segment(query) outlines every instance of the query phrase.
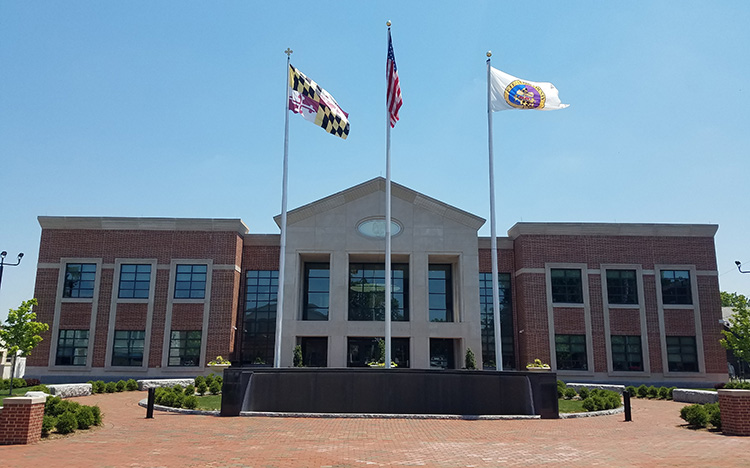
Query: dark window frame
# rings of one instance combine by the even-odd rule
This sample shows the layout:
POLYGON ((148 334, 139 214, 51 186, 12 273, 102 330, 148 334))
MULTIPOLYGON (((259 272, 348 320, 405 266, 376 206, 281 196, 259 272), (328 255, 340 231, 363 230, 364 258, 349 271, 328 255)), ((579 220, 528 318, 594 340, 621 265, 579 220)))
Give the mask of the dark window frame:
POLYGON ((456 369, 456 363, 457 361, 455 347, 456 344, 454 339, 450 338, 429 338, 430 360, 430 369, 456 369), (439 351, 445 351, 445 354, 438 354, 439 351))
POLYGON ((170 334, 170 341, 168 359, 168 367, 191 367, 200 365, 200 359, 202 339, 202 334, 201 330, 172 330, 170 334))
POLYGON ((245 299, 243 323, 242 356, 242 364, 253 365, 273 365, 275 350, 275 337, 279 274, 278 270, 245 270, 245 299))
MULTIPOLYGON (((379 352, 378 347, 378 340, 384 340, 384 337, 367 337, 351 336, 347 338, 347 367, 367 367, 368 362, 375 361, 379 352)), ((391 337, 391 357, 393 362, 397 364, 397 368, 410 368, 410 337, 391 337)))
POLYGON ((616 372, 642 372, 644 369, 641 335, 611 335, 610 338, 612 358, 612 369, 616 372))
POLYGON ((453 306, 453 295, 452 264, 440 264, 437 263, 428 265, 428 304, 429 322, 455 322, 453 306))
POLYGON ((330 263, 326 262, 312 262, 304 264, 304 282, 302 319, 306 321, 327 321, 329 318, 330 304, 330 263))
POLYGON ((669 372, 692 372, 696 373, 700 371, 698 360, 697 341, 695 336, 667 336, 666 338, 668 369, 669 372))
POLYGON ((607 290, 608 303, 619 305, 639 305, 638 288, 638 278, 637 271, 633 269, 607 269, 605 274, 607 290))
POLYGON ((556 370, 588 371, 588 359, 586 345, 586 336, 581 334, 555 334, 556 370))
POLYGON ((584 304, 583 291, 583 274, 581 268, 550 268, 550 278, 552 298, 552 302, 556 304, 584 304))
MULTIPOLYGON (((482 349, 483 368, 496 368, 495 355, 495 340, 492 283, 492 273, 480 272, 479 282, 480 286, 480 314, 482 349)), ((503 369, 516 369, 515 354, 515 347, 513 311, 511 273, 498 273, 502 349, 503 359, 503 369)))
POLYGON ((124 263, 120 265, 120 272, 118 290, 118 299, 148 299, 150 290, 152 268, 152 264, 138 264, 124 263), (129 270, 132 266, 134 271, 125 271, 126 267, 129 270))
POLYGON ((660 279, 662 295, 662 303, 665 305, 693 305, 692 293, 691 274, 690 270, 670 269, 665 269, 660 271, 660 279))
POLYGON ((71 329, 60 329, 58 335, 55 366, 86 366, 87 360, 89 341, 89 330, 71 329), (85 343, 80 342, 85 341, 85 343))
MULTIPOLYGON (((385 307, 384 296, 385 278, 384 263, 351 262, 349 266, 349 280, 348 321, 385 321, 385 307), (377 298, 378 288, 382 288, 382 298, 377 298)), ((405 263, 392 264, 391 276, 392 280, 392 290, 391 315, 392 321, 409 321, 409 265, 405 263)))
POLYGON ((139 367, 143 365, 144 354, 145 350, 145 330, 116 330, 114 337, 111 365, 114 367, 139 367), (118 352, 118 347, 120 350, 125 349, 126 353, 118 352), (137 352, 140 348, 140 354, 137 352))
POLYGON ((205 299, 208 276, 208 264, 177 264, 175 270, 175 278, 173 299, 205 299))
POLYGON ((317 336, 307 336, 303 337, 297 337, 301 348, 303 359, 303 365, 307 367, 328 367, 328 337, 326 336, 321 337, 317 336))
POLYGON ((66 266, 63 290, 63 298, 84 298, 88 299, 93 298, 95 286, 97 270, 97 263, 67 263, 66 266), (79 271, 73 271, 77 267, 79 271))

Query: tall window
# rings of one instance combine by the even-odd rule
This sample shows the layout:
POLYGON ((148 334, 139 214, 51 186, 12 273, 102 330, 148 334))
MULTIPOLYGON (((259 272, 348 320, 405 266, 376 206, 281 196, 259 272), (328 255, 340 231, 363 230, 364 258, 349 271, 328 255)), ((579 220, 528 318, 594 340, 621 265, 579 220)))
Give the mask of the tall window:
POLYGON ((129 298, 146 299, 149 295, 151 272, 151 264, 122 264, 120 270, 118 298, 129 298))
POLYGON ((453 309, 451 264, 429 264, 429 293, 429 320, 432 322, 454 322, 453 309))
MULTIPOLYGON (((496 368, 495 351, 495 341, 492 280, 492 273, 480 273, 480 309, 482 352, 482 358, 485 368, 496 368)), ((512 310, 511 283, 510 273, 500 273, 498 277, 501 330, 503 362, 503 369, 515 369, 514 325, 512 310)))
POLYGON ((112 366, 142 366, 144 349, 145 331, 116 330, 115 335, 114 346, 112 358, 112 366))
POLYGON ((200 361, 201 337, 201 330, 196 331, 171 331, 168 366, 198 366, 200 361))
POLYGON ((63 294, 63 298, 93 298, 96 273, 96 264, 88 263, 68 263, 66 267, 63 294))
POLYGON ((430 368, 455 369, 454 339, 430 338, 430 368))
POLYGON ((305 283, 304 294, 305 300, 303 304, 303 320, 328 320, 329 306, 330 274, 330 268, 328 263, 309 263, 305 265, 305 283))
POLYGON ((89 330, 60 330, 59 333, 56 357, 56 365, 63 365, 84 366, 86 365, 88 346, 88 340, 89 330))
POLYGON ((636 270, 606 270, 606 276, 608 299, 609 304, 638 304, 637 283, 636 274, 636 270))
POLYGON ((587 355, 586 350, 585 335, 555 335, 555 341, 557 365, 557 370, 587 370, 587 355))
POLYGON ((611 335, 611 341, 613 368, 614 371, 643 371, 643 366, 641 340, 641 336, 611 335))
POLYGON ((662 298, 664 304, 681 304, 688 305, 692 304, 692 299, 690 279, 690 272, 687 270, 661 270, 661 276, 662 298))
POLYGON ((176 266, 176 276, 174 294, 174 299, 205 299, 205 292, 207 276, 207 265, 204 264, 192 265, 181 264, 176 266))
POLYGON ((552 299, 554 303, 574 303, 576 304, 583 303, 582 282, 581 269, 551 269, 550 275, 551 279, 552 299))
MULTIPOLYGON (((378 362, 381 354, 381 347, 379 343, 384 338, 372 337, 348 337, 347 367, 367 367, 370 362, 378 362)), ((409 338, 391 338, 391 353, 392 361, 397 364, 397 368, 406 368, 410 367, 409 356, 409 338)))
MULTIPOLYGON (((385 321, 385 271, 383 264, 352 263, 350 267, 349 292, 349 321, 385 321)), ((393 321, 409 321, 408 298, 408 264, 392 264, 392 281, 391 313, 393 321)))
POLYGON ((299 339, 303 357, 303 364, 307 367, 327 367, 327 337, 303 337, 299 339))
POLYGON ((263 270, 261 271, 247 271, 245 285, 245 307, 243 325, 242 356, 242 362, 246 364, 271 365, 274 359, 274 353, 276 318, 278 285, 278 270, 263 270))
POLYGON ((691 336, 667 336, 666 339, 668 359, 668 368, 670 372, 699 372, 698 364, 697 350, 695 337, 691 336))

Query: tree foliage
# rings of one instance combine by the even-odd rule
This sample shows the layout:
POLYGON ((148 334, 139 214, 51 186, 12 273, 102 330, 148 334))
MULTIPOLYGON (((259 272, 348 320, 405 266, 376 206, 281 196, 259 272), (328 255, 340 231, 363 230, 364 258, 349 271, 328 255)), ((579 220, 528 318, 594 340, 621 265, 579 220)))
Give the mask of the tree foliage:
POLYGON ((729 331, 723 330, 724 337, 720 342, 726 349, 731 350, 738 359, 750 363, 750 307, 745 296, 734 293, 732 295, 722 292, 722 303, 723 303, 725 295, 730 296, 733 302, 732 306, 734 313, 727 321, 729 325, 729 331))
POLYGON ((720 294, 722 307, 728 307, 747 306, 748 302, 745 296, 737 293, 729 293, 725 291, 721 291, 720 294))
POLYGON ((31 352, 42 340, 41 334, 49 329, 49 325, 36 321, 36 314, 32 311, 32 307, 37 305, 37 299, 32 299, 27 301, 23 301, 18 309, 10 309, 5 323, 0 330, 0 341, 10 354, 16 354, 19 350, 22 356, 28 356, 31 352))

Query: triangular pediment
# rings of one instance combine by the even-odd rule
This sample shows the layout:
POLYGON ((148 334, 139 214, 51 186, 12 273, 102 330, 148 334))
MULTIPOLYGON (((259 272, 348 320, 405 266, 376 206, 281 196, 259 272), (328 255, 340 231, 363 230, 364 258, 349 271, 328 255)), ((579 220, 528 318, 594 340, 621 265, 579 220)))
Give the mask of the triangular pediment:
MULTIPOLYGON (((385 193, 386 181, 384 177, 378 177, 329 196, 289 211, 287 215, 287 223, 292 224, 352 202, 377 192, 385 193)), ((485 223, 485 219, 420 193, 402 185, 392 182, 391 187, 392 197, 397 198, 412 204, 416 207, 423 209, 477 230, 485 223)), ((273 218, 279 227, 282 216, 278 215, 273 218)))

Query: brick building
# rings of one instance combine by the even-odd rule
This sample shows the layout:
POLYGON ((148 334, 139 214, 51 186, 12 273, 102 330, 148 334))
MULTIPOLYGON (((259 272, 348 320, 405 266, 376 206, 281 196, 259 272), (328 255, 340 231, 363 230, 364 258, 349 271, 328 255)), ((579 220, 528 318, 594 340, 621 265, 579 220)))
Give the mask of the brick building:
MULTIPOLYGON (((38 318, 51 327, 27 363, 27 375, 54 381, 193 375, 206 372, 206 363, 220 354, 247 365, 267 365, 273 362, 280 236, 251 233, 240 219, 39 217, 42 230, 36 288, 38 318)), ((721 314, 714 242, 716 225, 565 223, 517 223, 498 241, 504 369, 522 369, 536 358, 549 362, 564 380, 657 383, 714 382, 726 380, 726 354, 719 344, 721 314)), ((331 367, 364 366, 378 354, 378 338, 384 337, 384 179, 377 178, 288 212, 281 362, 290 367, 295 345, 301 345, 306 365, 331 367)), ((392 357, 401 368, 460 368, 467 348, 471 348, 484 368, 495 367, 491 280, 490 239, 477 236, 484 219, 393 183, 392 357)))

